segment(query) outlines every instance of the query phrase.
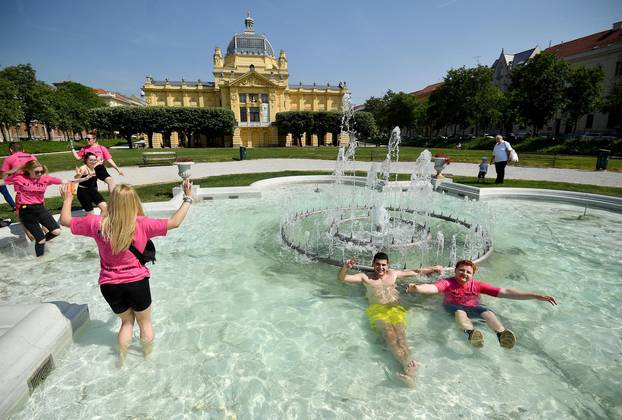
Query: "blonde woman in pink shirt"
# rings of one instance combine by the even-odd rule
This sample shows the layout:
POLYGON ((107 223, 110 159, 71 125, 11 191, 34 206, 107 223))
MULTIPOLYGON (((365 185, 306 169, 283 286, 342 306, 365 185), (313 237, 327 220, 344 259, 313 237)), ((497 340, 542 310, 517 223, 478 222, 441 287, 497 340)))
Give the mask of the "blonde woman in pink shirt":
POLYGON ((48 186, 60 184, 69 182, 47 175, 47 168, 38 161, 33 160, 20 167, 20 173, 16 173, 9 176, 5 179, 5 183, 14 185, 19 192, 19 218, 25 230, 31 233, 35 241, 35 253, 38 258, 44 254, 44 246, 46 242, 51 240, 60 234, 60 227, 48 210, 44 205, 44 195, 48 186), (47 233, 44 233, 41 225, 47 229, 47 233))
POLYGON ((151 353, 154 336, 151 315, 151 296, 149 283, 150 271, 139 258, 135 252, 144 254, 150 237, 165 236, 169 230, 179 227, 185 217, 193 200, 191 196, 191 183, 186 179, 182 185, 184 196, 179 208, 169 219, 156 219, 145 217, 141 202, 135 190, 130 185, 120 184, 115 187, 109 197, 108 204, 108 214, 104 216, 94 215, 78 218, 72 218, 71 211, 72 195, 67 185, 60 188, 63 201, 60 221, 63 226, 70 227, 73 234, 93 238, 97 245, 100 257, 100 272, 99 279, 100 291, 113 311, 122 320, 118 335, 119 361, 121 366, 124 364, 128 348, 132 341, 134 321, 138 322, 141 343, 145 358, 151 353))

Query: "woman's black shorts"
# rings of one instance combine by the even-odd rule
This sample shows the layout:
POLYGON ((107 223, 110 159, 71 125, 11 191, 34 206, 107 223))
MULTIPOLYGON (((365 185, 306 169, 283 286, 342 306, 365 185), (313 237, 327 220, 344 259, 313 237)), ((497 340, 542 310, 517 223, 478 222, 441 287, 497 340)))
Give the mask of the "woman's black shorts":
POLYGON ((45 238, 45 234, 39 225, 43 225, 49 232, 61 228, 47 209, 42 204, 30 205, 20 205, 19 218, 24 227, 31 232, 37 242, 39 242, 45 238))
POLYGON ((151 304, 151 296, 148 276, 142 280, 128 283, 116 284, 104 284, 99 286, 102 294, 115 314, 119 314, 124 312, 131 308, 136 312, 145 311, 151 304))
POLYGON ((106 178, 111 177, 103 163, 102 164, 95 166, 94 170, 96 175, 99 180, 104 181, 105 181, 106 178))
POLYGON ((93 210, 95 205, 99 205, 100 203, 105 201, 101 194, 96 190, 88 188, 84 188, 79 186, 77 190, 77 197, 84 211, 88 212, 93 210))

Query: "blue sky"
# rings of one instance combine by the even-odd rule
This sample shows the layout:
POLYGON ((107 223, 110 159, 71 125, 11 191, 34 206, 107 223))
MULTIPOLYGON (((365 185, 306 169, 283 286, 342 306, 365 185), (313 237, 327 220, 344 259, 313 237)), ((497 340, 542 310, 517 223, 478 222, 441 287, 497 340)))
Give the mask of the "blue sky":
POLYGON ((277 54, 280 49, 285 49, 289 61, 290 83, 335 83, 345 80, 352 92, 354 103, 360 103, 371 96, 382 96, 388 89, 410 92, 442 80, 448 69, 481 64, 491 65, 504 47, 507 52, 516 53, 538 45, 542 48, 611 28, 613 22, 622 20, 622 0, 481 0, 339 1, 233 1, 191 0, 187 1, 131 0, 92 1, 88 0, 3 0, 0 9, 0 67, 30 62, 37 71, 38 78, 49 83, 68 80, 129 94, 138 94, 146 74, 159 78, 212 81, 212 55, 216 45, 225 50, 234 33, 243 30, 246 12, 251 11, 257 32, 266 34, 277 54))

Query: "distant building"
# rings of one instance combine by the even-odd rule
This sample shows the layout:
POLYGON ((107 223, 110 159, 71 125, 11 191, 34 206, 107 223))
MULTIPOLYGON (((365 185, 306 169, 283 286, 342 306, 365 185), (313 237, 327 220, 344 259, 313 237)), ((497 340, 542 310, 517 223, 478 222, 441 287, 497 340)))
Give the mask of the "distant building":
POLYGON ((121 106, 146 106, 145 100, 134 96, 126 96, 119 93, 99 88, 94 88, 93 90, 97 95, 99 97, 106 102, 107 105, 112 107, 121 106))
MULTIPOLYGON (((289 84, 288 61, 285 53, 282 49, 277 58, 270 42, 265 35, 256 33, 253 27, 254 21, 249 14, 245 21, 245 31, 234 34, 223 57, 221 49, 216 47, 213 56, 213 82, 201 81, 171 81, 167 79, 158 81, 148 76, 143 87, 148 106, 193 107, 223 107, 232 110, 238 123, 233 135, 212 139, 201 136, 201 144, 208 146, 241 147, 263 147, 291 145, 291 135, 279 134, 275 123, 276 113, 288 111, 342 111, 342 97, 348 92, 345 83, 325 84, 289 84)), ((317 145, 348 142, 344 134, 333 140, 331 134, 320 140, 316 135, 303 136, 303 145, 317 145)), ((177 133, 173 133, 170 141, 174 147, 178 142, 177 133)), ((161 144, 161 134, 154 134, 154 144, 161 144)))
POLYGON ((433 92, 439 88, 444 85, 444 82, 440 82, 428 85, 422 89, 414 92, 412 93, 418 100, 423 101, 427 101, 433 92))
POLYGON ((505 53, 504 49, 502 49, 500 56, 491 66, 494 72, 493 75, 493 83, 498 86, 501 90, 506 91, 508 90, 511 83, 511 76, 512 70, 526 63, 530 59, 534 57, 541 52, 538 46, 535 47, 516 54, 505 53))
MULTIPOLYGON (((554 54, 573 65, 582 65, 588 68, 600 67, 604 72, 603 91, 604 96, 609 94, 616 83, 622 82, 622 21, 613 24, 612 29, 596 33, 570 41, 551 46, 545 50, 554 54)), ((577 132, 595 132, 603 134, 613 131, 613 124, 609 119, 609 115, 598 112, 580 117, 577 123, 577 132)), ((556 135, 562 133, 572 133, 572 123, 558 115, 543 131, 556 135)))

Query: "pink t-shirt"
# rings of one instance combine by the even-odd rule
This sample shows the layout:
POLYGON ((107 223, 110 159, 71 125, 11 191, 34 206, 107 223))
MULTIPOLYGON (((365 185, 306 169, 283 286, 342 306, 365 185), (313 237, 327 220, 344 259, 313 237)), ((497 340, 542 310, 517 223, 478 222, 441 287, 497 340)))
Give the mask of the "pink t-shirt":
MULTIPOLYGON (((30 161, 36 160, 36 157, 28 153, 22 152, 16 152, 5 158, 2 165, 1 169, 2 173, 8 171, 18 166, 24 165, 26 163, 30 161)), ((20 173, 21 171, 16 172, 20 173)))
POLYGON ((50 176, 43 176, 36 178, 30 178, 23 175, 14 175, 5 179, 5 183, 15 185, 20 192, 19 205, 27 205, 44 204, 44 195, 46 190, 49 185, 57 185, 62 183, 62 180, 58 178, 50 176))
POLYGON ((112 157, 107 148, 98 144, 96 145, 82 147, 78 152, 79 157, 83 158, 86 153, 91 153, 95 155, 98 159, 103 160, 111 159, 112 157))
POLYGON ((455 304, 472 307, 480 305, 479 298, 481 293, 496 297, 499 295, 500 288, 491 285, 486 283, 475 280, 471 280, 462 285, 455 280, 452 276, 451 278, 443 278, 434 283, 440 293, 444 293, 444 297, 443 304, 455 304))
MULTIPOLYGON (((99 284, 119 284, 139 281, 151 275, 148 268, 140 264, 136 256, 128 249, 114 255, 109 244, 100 233, 101 223, 101 215, 91 215, 86 217, 72 218, 70 227, 73 234, 90 237, 96 240, 100 257, 100 269, 99 284)), ((157 236, 166 236, 168 219, 153 219, 138 215, 136 219, 136 226, 132 244, 142 253, 149 238, 157 236)))

